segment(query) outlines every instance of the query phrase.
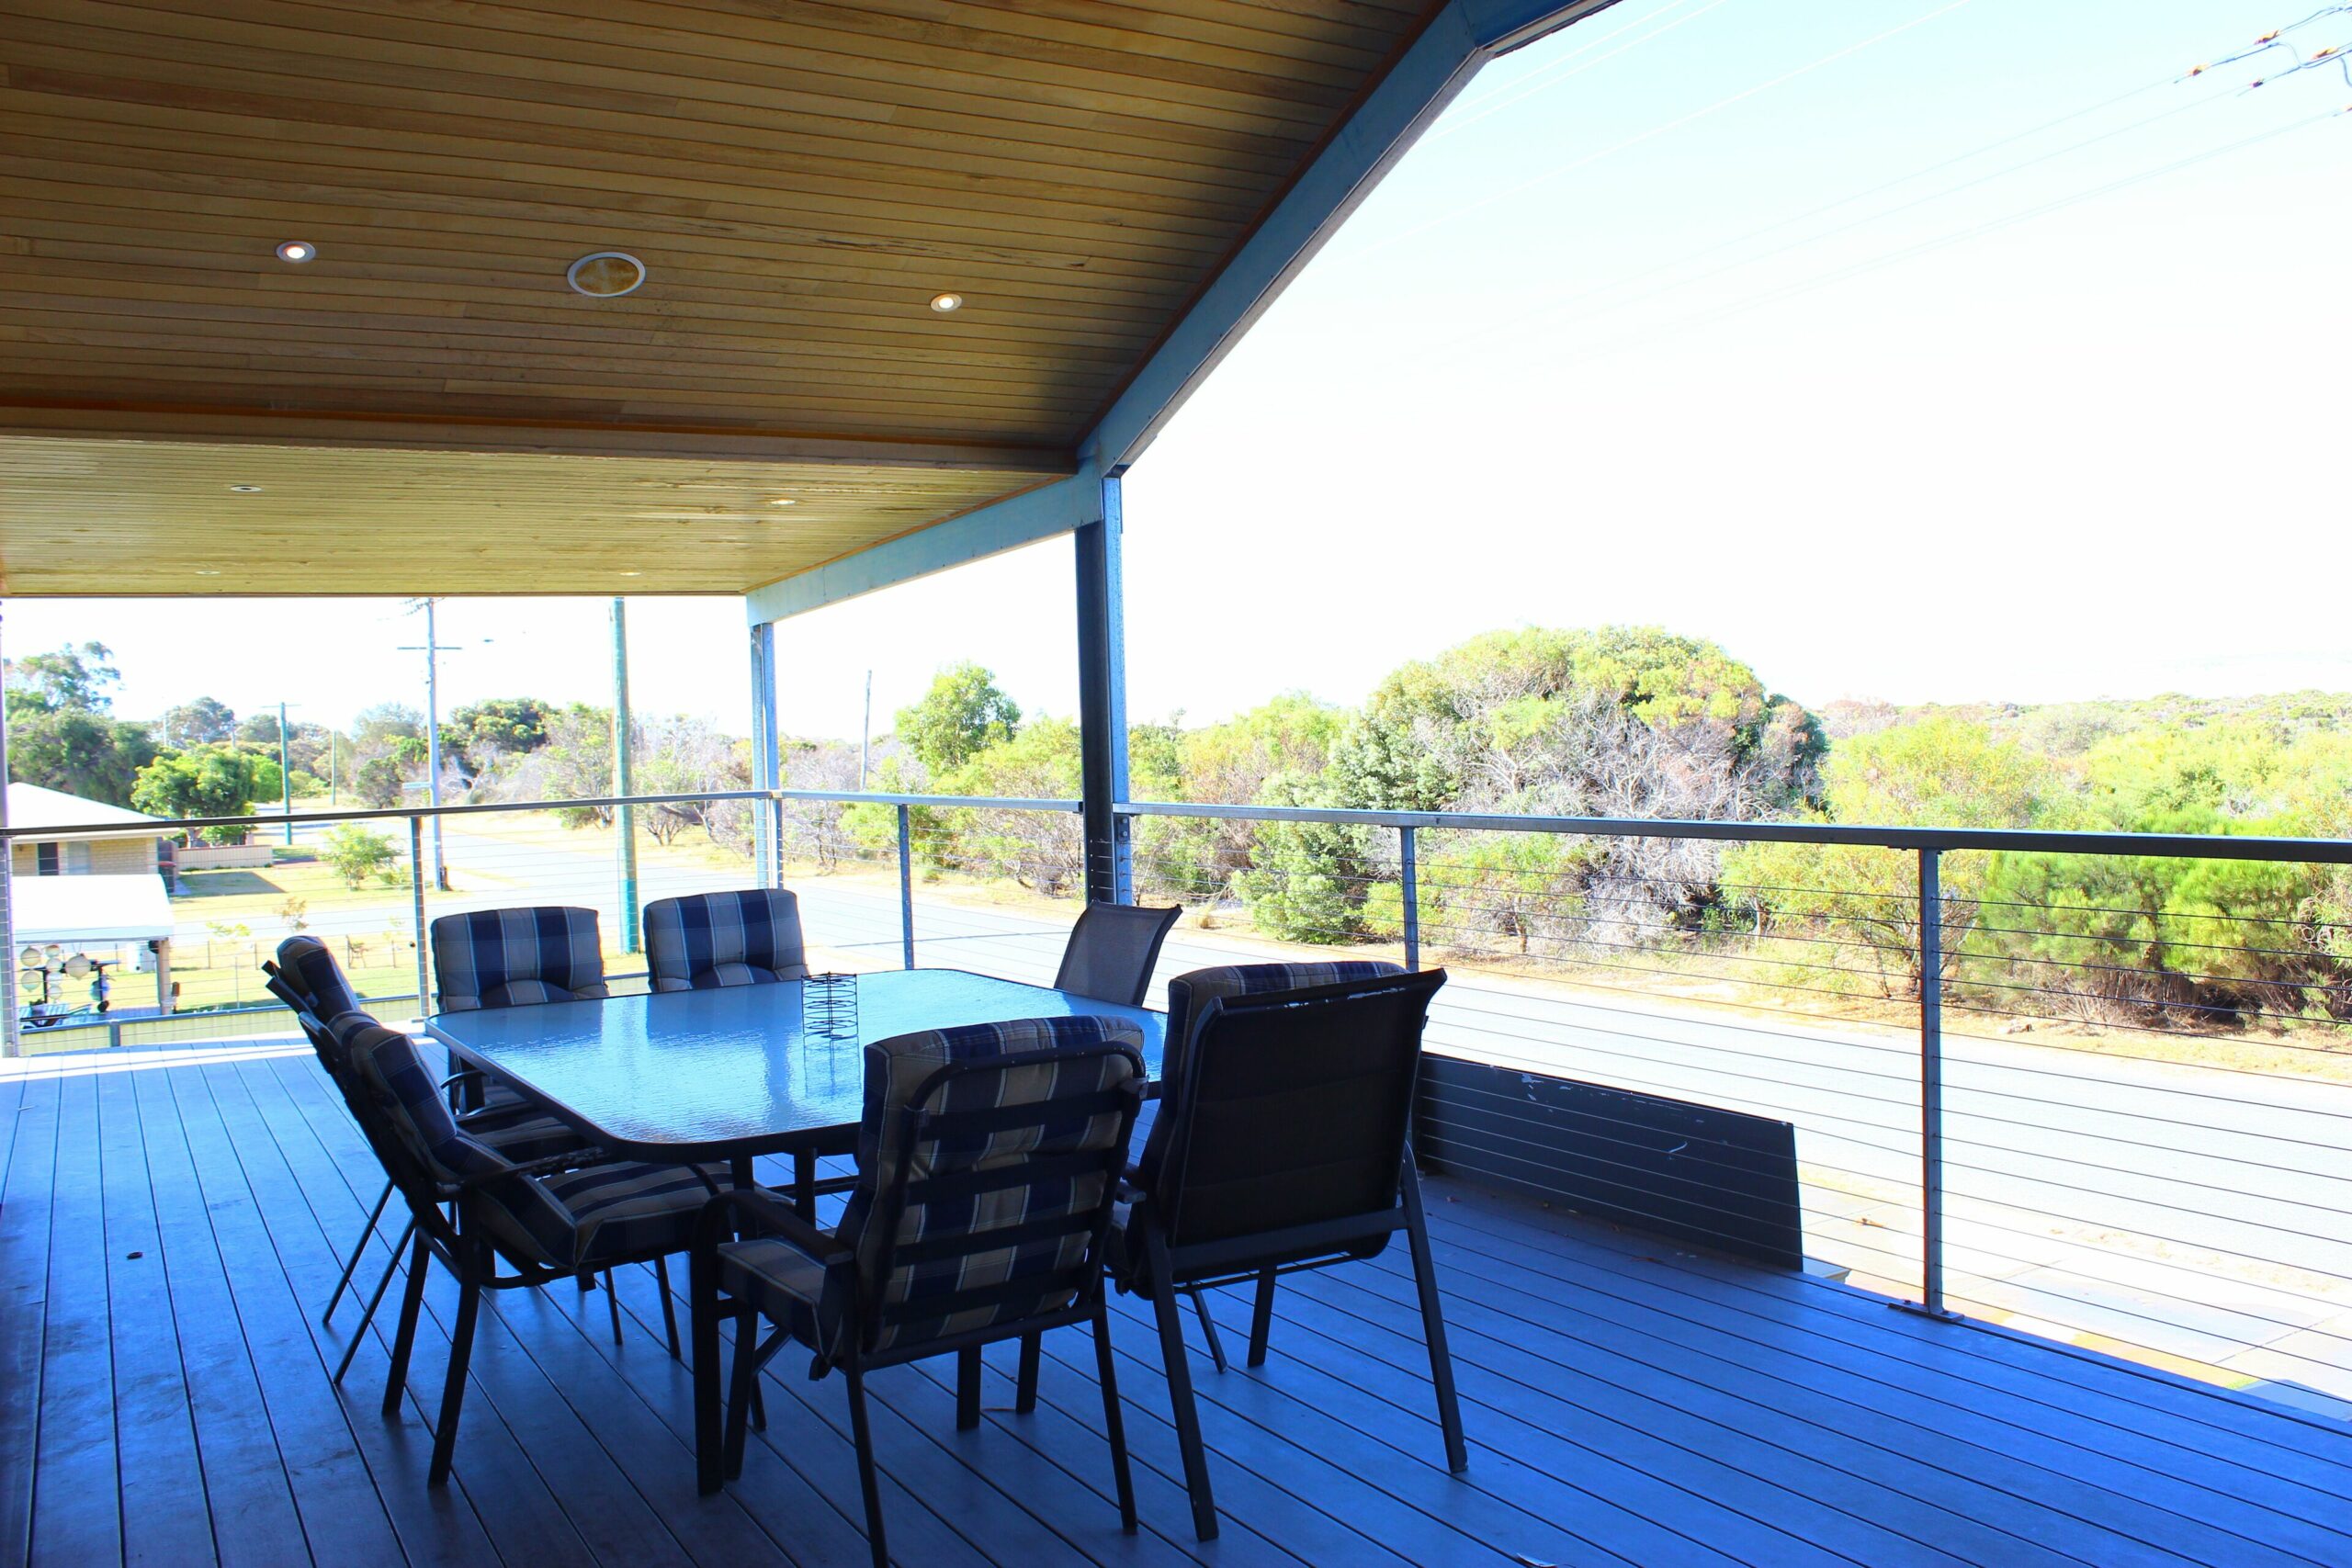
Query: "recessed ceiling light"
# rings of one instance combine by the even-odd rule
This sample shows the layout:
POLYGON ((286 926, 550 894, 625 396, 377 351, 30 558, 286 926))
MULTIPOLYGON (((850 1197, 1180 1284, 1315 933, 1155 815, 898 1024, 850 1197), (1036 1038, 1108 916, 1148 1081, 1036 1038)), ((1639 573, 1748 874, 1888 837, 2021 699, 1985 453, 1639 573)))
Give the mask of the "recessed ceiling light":
POLYGON ((218 569, 195 569, 194 575, 210 577, 216 577, 222 574, 218 569))
POLYGON ((961 294, 953 292, 943 292, 932 298, 930 307, 934 312, 948 313, 960 309, 966 301, 961 294))
POLYGON ((577 292, 592 298, 616 298, 631 293, 644 283, 648 275, 646 265, 632 254, 610 250, 583 255, 570 265, 566 275, 569 285, 577 292))
POLYGON ((797 499, 788 497, 774 498, 768 503, 773 506, 786 507, 797 504, 797 499))
POLYGON ((260 493, 264 487, 253 484, 235 484, 228 487, 231 491, 236 493, 260 493))
POLYGON ((638 577, 642 575, 641 570, 625 570, 618 572, 619 576, 630 578, 638 577))
POLYGON ((297 240, 290 240, 280 243, 276 248, 276 254, 280 260, 292 264, 301 264, 311 262, 317 254, 316 247, 311 243, 297 240))

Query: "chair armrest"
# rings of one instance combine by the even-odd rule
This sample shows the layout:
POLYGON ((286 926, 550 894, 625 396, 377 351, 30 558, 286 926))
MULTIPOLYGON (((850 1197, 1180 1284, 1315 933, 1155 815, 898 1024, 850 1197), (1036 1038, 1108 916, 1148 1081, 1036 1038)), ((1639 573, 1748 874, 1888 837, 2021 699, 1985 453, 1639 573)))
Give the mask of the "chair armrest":
POLYGON ((510 1177, 546 1175, 607 1162, 612 1157, 604 1150, 591 1145, 544 1156, 536 1160, 513 1164, 504 1169, 460 1179, 451 1188, 452 1192, 462 1193, 510 1177))
POLYGON ((757 1187, 727 1190, 706 1201, 697 1217, 694 1248, 698 1254, 716 1247, 741 1217, 745 1236, 774 1235, 789 1241, 828 1269, 854 1263, 855 1251, 803 1217, 787 1199, 767 1190, 757 1187))

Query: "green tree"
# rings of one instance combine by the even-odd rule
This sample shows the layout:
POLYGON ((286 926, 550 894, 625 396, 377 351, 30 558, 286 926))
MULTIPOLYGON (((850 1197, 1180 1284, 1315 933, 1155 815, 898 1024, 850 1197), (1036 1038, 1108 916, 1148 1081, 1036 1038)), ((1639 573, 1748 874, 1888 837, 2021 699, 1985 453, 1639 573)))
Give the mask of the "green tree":
MULTIPOLYGON (((158 816, 175 818, 241 816, 248 814, 254 800, 277 790, 278 772, 276 763, 248 751, 217 745, 204 745, 162 754, 138 773, 131 798, 135 808, 158 816)), ((207 830, 207 837, 217 842, 242 841, 243 829, 223 828, 207 830)))
POLYGON ((557 710, 536 697, 487 699, 458 707, 443 728, 443 746, 459 755, 469 769, 481 773, 495 767, 502 758, 531 752, 548 742, 549 724, 557 710))
POLYGON ((424 737, 424 716, 417 709, 396 702, 376 704, 360 711, 355 717, 354 740, 364 750, 381 750, 399 738, 406 737, 422 740, 424 737))
POLYGON ((370 877, 385 874, 395 863, 397 852, 391 839, 349 822, 337 825, 321 840, 320 857, 353 891, 361 888, 370 877))
POLYGON ((5 703, 9 731, 10 773, 17 779, 115 806, 130 806, 138 773, 154 760, 156 747, 147 727, 111 716, 111 692, 120 680, 105 645, 90 642, 11 662, 6 667, 5 703))
POLYGON ((404 776, 401 765, 390 756, 378 756, 361 763, 353 781, 353 787, 365 805, 379 809, 387 809, 399 805, 403 791, 404 776))
POLYGON ((232 709, 210 696, 201 696, 166 710, 162 722, 163 743, 175 749, 207 743, 224 743, 234 738, 236 716, 232 709))
POLYGON ((996 685, 990 671, 967 660, 939 671, 922 699, 896 715, 896 733, 935 779, 961 766, 987 746, 1011 740, 1023 717, 1017 705, 996 685))

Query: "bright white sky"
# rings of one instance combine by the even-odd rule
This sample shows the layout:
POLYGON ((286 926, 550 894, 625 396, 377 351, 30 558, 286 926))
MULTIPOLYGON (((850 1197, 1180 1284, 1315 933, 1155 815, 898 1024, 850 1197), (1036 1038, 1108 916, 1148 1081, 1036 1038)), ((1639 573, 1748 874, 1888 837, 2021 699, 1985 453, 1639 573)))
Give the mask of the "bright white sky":
MULTIPOLYGON (((1951 701, 2352 687, 2352 644, 2344 637, 2346 378, 2334 351, 2352 220, 2352 84, 2325 70, 2240 90, 2288 57, 2172 80, 2312 8, 2301 0, 1628 0, 1485 73, 1172 424, 1127 481, 1130 709, 1216 718, 1290 688, 1354 702, 1394 664, 1500 625, 1652 622, 1719 641, 1792 696, 1951 701)), ((6 607, 12 654, 96 637, 117 649, 127 678, 119 710, 142 716, 202 692, 246 712, 283 697, 337 723, 374 700, 422 701, 421 626, 393 603, 220 605, 15 601, 6 607)), ((1031 709, 1075 709, 1069 545, 1056 541, 780 626, 785 726, 796 733, 853 736, 869 666, 878 729, 947 661, 979 659, 1031 709)), ((492 694, 609 700, 605 602, 446 601, 446 705, 492 694)), ((746 641, 735 602, 631 600, 636 705, 747 724, 746 641)), ((2288 35, 2305 52, 2352 39, 2346 14, 2288 35)))

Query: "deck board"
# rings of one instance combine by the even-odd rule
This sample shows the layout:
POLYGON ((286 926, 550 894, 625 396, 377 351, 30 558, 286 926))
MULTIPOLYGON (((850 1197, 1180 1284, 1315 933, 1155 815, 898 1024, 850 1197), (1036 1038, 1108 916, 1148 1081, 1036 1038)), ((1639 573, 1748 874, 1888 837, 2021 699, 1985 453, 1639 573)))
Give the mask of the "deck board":
MULTIPOLYGON (((1010 1346, 989 1355, 980 1429, 956 1433, 949 1362, 887 1370, 870 1382, 894 1546, 904 1560, 950 1568, 1227 1563, 1674 1565, 2243 1564, 2284 1568, 2352 1561, 2352 1431, 2143 1370, 1978 1327, 1925 1322, 1856 1291, 1699 1256, 1439 1181, 1431 1214, 1474 1463, 1464 1478, 1446 1473, 1404 1253, 1284 1282, 1268 1367, 1216 1375, 1186 1314, 1225 1533, 1212 1547, 1193 1541, 1148 1307, 1117 1301, 1113 1332, 1146 1529, 1119 1532, 1091 1347, 1080 1329, 1049 1338, 1037 1414, 1012 1414, 1010 1346)), ((0 1079, 0 1560, 42 1562, 504 1564, 857 1565, 865 1556, 842 1391, 786 1354, 768 1372, 771 1430, 754 1438, 743 1479, 712 1500, 694 1495, 689 1380, 663 1348, 652 1270, 622 1270, 623 1339, 611 1340, 602 1292, 504 1292, 483 1316, 453 1486, 435 1495, 422 1484, 455 1292, 434 1280, 401 1416, 379 1416, 391 1316, 365 1339, 341 1399, 326 1381, 357 1315, 316 1321, 381 1180, 332 1090, 306 1058, 257 1052, 182 1066, 51 1061, 0 1079)), ((1232 1351, 1246 1340, 1249 1292, 1220 1292, 1212 1304, 1232 1351)), ((381 1236, 360 1270, 365 1284, 390 1253, 381 1236)))

